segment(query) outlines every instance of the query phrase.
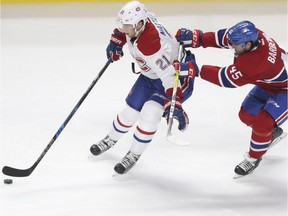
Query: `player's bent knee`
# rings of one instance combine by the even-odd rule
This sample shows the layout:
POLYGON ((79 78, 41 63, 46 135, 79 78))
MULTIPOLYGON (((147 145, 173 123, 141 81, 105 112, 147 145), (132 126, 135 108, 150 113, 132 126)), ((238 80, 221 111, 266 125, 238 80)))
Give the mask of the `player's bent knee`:
POLYGON ((256 118, 255 116, 249 113, 248 113, 242 106, 238 114, 238 115, 241 121, 248 126, 252 126, 256 118))
POLYGON ((163 112, 163 106, 156 102, 152 100, 150 100, 146 102, 143 107, 140 114, 139 125, 141 125, 141 126, 143 130, 154 131, 156 130, 158 125, 161 120, 163 112))
POLYGON ((253 133, 255 133, 261 136, 268 136, 272 133, 275 123, 274 119, 270 116, 271 115, 264 110, 261 110, 257 115, 254 123, 252 127, 253 131, 253 133))
POLYGON ((136 110, 132 108, 128 105, 127 104, 121 112, 120 112, 118 116, 121 122, 123 122, 123 124, 128 125, 132 125, 138 120, 139 116, 139 111, 136 110))

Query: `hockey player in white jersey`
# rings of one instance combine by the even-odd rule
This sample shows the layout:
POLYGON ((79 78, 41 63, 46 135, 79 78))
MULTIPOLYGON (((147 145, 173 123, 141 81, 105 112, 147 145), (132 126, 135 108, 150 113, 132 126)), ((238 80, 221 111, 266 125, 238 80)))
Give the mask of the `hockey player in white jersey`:
POLYGON ((137 1, 132 1, 128 3, 119 11, 117 21, 118 28, 114 29, 108 46, 106 50, 108 59, 112 62, 119 60, 123 55, 122 47, 127 44, 130 52, 141 70, 141 73, 129 93, 126 99, 126 105, 113 121, 110 131, 106 137, 97 143, 92 145, 90 150, 93 155, 99 155, 114 146, 119 139, 137 122, 133 135, 130 149, 126 155, 114 168, 117 173, 123 174, 133 167, 152 139, 156 132, 159 123, 164 113, 164 117, 168 118, 171 105, 171 99, 175 77, 175 67, 180 65, 180 71, 186 75, 181 76, 177 91, 176 105, 174 112, 174 118, 179 122, 178 129, 184 131, 189 123, 188 117, 182 107, 182 103, 191 95, 193 90, 194 78, 198 72, 198 68, 195 62, 194 55, 189 52, 185 52, 185 59, 182 63, 177 62, 179 44, 175 38, 169 34, 165 28, 158 22, 154 14, 148 12, 143 4, 137 1))

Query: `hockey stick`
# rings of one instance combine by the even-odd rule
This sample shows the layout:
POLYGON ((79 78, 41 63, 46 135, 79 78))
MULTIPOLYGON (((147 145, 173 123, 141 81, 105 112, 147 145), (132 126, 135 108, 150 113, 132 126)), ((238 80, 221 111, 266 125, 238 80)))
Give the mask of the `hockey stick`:
MULTIPOLYGON (((169 115, 168 124, 168 128, 167 132, 166 139, 170 142, 177 145, 181 145, 186 146, 184 145, 189 145, 192 143, 176 139, 176 137, 172 134, 173 116, 175 108, 176 102, 177 91, 179 79, 179 74, 180 74, 179 70, 176 70, 175 77, 175 78, 172 95, 171 104, 169 115)), ((184 44, 180 43, 178 55, 178 61, 181 62, 181 57, 183 50, 183 45, 184 44)))
POLYGON ((76 112, 95 85, 105 71, 109 65, 110 64, 110 60, 108 60, 105 65, 94 80, 75 106, 66 119, 57 131, 48 144, 44 150, 36 161, 30 168, 26 169, 19 169, 7 166, 4 166, 2 169, 3 174, 10 176, 19 177, 26 177, 30 175, 34 170, 43 158, 53 144, 61 133, 70 120, 76 112))

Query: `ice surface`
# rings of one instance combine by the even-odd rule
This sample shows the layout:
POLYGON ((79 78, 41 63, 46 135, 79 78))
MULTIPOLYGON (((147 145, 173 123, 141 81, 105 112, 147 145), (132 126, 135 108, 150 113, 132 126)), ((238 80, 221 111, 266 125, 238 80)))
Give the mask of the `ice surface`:
MULTIPOLYGON (((223 89, 208 83, 200 79, 196 80, 194 93, 190 100, 185 103, 184 107, 190 117, 190 127, 183 135, 175 131, 176 136, 193 143, 189 146, 181 147, 168 143, 165 138, 167 127, 164 119, 160 124, 156 136, 136 165, 127 175, 112 177, 114 165, 124 156, 130 147, 132 130, 112 149, 99 157, 90 156, 89 148, 92 144, 105 136, 111 125, 112 120, 124 104, 124 99, 137 76, 131 73, 130 64, 132 60, 125 47, 125 55, 121 61, 111 64, 65 129, 31 176, 24 178, 15 178, 12 185, 0 184, 0 216, 74 216, 79 215, 92 216, 113 216, 117 215, 156 216, 282 216, 287 215, 287 138, 267 154, 255 172, 249 176, 237 180, 233 180, 233 168, 243 159, 243 155, 248 149, 250 134, 250 129, 241 123, 237 115, 242 101, 252 86, 246 86, 236 89, 223 89)), ((1 167, 5 165, 26 169, 34 163, 67 116, 106 62, 105 49, 115 22, 115 16, 122 4, 93 5, 63 4, 58 6, 42 5, 2 6, 1 35, 1 167)), ((173 33, 180 27, 198 28, 208 31, 230 26, 243 19, 249 19, 287 49, 287 3, 275 1, 277 3, 253 3, 253 7, 245 4, 190 4, 161 6, 150 3, 148 9, 157 13, 160 21, 173 33)), ((233 55, 231 51, 199 48, 194 50, 199 64, 212 64, 223 66, 232 62, 233 55)), ((287 122, 283 126, 287 132, 287 122)), ((1 174, 2 180, 8 177, 1 174)))

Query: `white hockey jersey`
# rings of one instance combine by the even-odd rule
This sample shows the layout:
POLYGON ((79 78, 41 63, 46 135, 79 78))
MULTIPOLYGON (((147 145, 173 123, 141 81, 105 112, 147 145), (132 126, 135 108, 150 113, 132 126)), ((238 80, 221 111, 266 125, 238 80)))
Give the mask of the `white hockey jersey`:
POLYGON ((165 91, 170 88, 173 88, 175 70, 172 64, 173 60, 177 60, 178 56, 179 44, 175 38, 169 34, 167 30, 157 21, 156 17, 152 13, 148 13, 148 19, 145 28, 136 40, 131 40, 127 35, 126 38, 127 43, 130 52, 133 57, 136 61, 143 75, 151 79, 156 79, 160 78, 165 91))

